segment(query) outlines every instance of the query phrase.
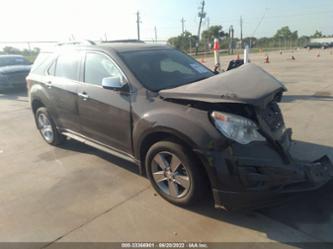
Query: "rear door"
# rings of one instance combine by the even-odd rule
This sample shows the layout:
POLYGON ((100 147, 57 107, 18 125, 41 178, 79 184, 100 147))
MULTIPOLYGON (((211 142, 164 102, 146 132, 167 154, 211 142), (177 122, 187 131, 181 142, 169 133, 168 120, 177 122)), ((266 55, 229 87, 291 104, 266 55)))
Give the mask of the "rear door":
POLYGON ((59 54, 59 55, 54 61, 49 68, 48 71, 49 76, 47 84, 49 89, 48 89, 56 114, 56 120, 57 124, 60 128, 69 130, 77 132, 80 132, 80 129, 78 113, 78 98, 77 93, 80 82, 79 83, 80 67, 82 55, 79 51, 67 51, 59 54))
POLYGON ((78 94, 79 95, 78 104, 81 128, 81 132, 86 136, 94 140, 126 153, 132 154, 131 137, 130 99, 130 93, 117 91, 103 88, 101 83, 104 78, 109 77, 120 76, 125 78, 124 74, 114 61, 110 57, 110 56, 100 52, 86 52, 85 61, 83 68, 83 82, 79 89, 78 94))

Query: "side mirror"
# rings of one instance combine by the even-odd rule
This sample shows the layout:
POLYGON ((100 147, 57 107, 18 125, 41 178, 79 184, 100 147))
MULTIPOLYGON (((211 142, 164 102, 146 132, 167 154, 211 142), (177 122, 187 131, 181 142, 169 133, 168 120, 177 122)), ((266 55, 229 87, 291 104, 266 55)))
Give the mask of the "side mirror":
POLYGON ((127 84, 123 82, 122 78, 120 77, 107 77, 102 79, 102 86, 103 88, 112 90, 117 91, 121 91, 126 89, 127 84))

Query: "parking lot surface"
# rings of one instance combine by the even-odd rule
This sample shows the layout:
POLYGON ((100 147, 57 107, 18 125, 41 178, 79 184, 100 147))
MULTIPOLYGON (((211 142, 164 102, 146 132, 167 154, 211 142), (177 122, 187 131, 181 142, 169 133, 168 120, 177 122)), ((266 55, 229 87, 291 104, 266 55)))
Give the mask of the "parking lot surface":
MULTIPOLYGON (((211 202, 203 203, 194 208, 186 209, 174 206, 159 197, 150 186, 149 181, 139 175, 136 166, 82 144, 71 140, 61 147, 51 147, 44 142, 36 129, 26 94, 22 92, 0 93, 0 241, 30 242, 83 241, 97 242, 124 241, 193 241, 216 242, 264 242, 275 241, 280 243, 320 241, 333 241, 333 184, 329 184, 320 190, 302 195, 279 206, 254 212, 240 213, 231 213, 214 209, 211 202)), ((288 91, 285 95, 281 104, 287 126, 292 127, 294 140, 293 151, 296 157, 304 159, 316 159, 326 153, 333 161, 333 69, 333 56, 330 51, 313 50, 309 52, 303 51, 285 52, 281 55, 277 52, 269 53, 270 63, 264 64, 264 53, 254 54, 249 58, 286 84, 288 91), (292 53, 297 60, 291 60, 292 53)), ((221 57, 223 67, 235 56, 221 57)), ((204 63, 212 68, 213 60, 205 58, 204 63)))

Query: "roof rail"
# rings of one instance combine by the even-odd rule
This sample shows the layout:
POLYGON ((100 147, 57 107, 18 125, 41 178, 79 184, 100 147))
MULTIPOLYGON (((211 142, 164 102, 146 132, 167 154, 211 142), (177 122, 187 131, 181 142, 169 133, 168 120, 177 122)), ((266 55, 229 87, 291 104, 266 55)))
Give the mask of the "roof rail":
POLYGON ((101 43, 145 43, 144 41, 135 39, 126 39, 122 40, 115 40, 105 41, 101 41, 101 43))
POLYGON ((84 40, 80 41, 69 41, 61 42, 57 43, 57 46, 72 45, 95 45, 97 44, 93 41, 89 40, 84 40))

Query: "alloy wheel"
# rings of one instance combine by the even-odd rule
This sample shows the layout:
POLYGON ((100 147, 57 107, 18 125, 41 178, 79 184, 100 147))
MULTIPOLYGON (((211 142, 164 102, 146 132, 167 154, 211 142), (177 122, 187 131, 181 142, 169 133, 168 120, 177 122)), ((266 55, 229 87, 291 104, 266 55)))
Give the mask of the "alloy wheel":
POLYGON ((40 113, 38 116, 38 126, 40 130, 42 135, 46 141, 50 143, 53 141, 54 137, 54 132, 51 123, 49 119, 44 113, 40 113))
POLYGON ((151 163, 152 175, 154 181, 159 188, 164 193, 172 197, 178 199, 184 197, 189 191, 191 184, 191 179, 186 168, 186 167, 176 155, 170 152, 163 151, 156 154, 153 159, 151 163))

